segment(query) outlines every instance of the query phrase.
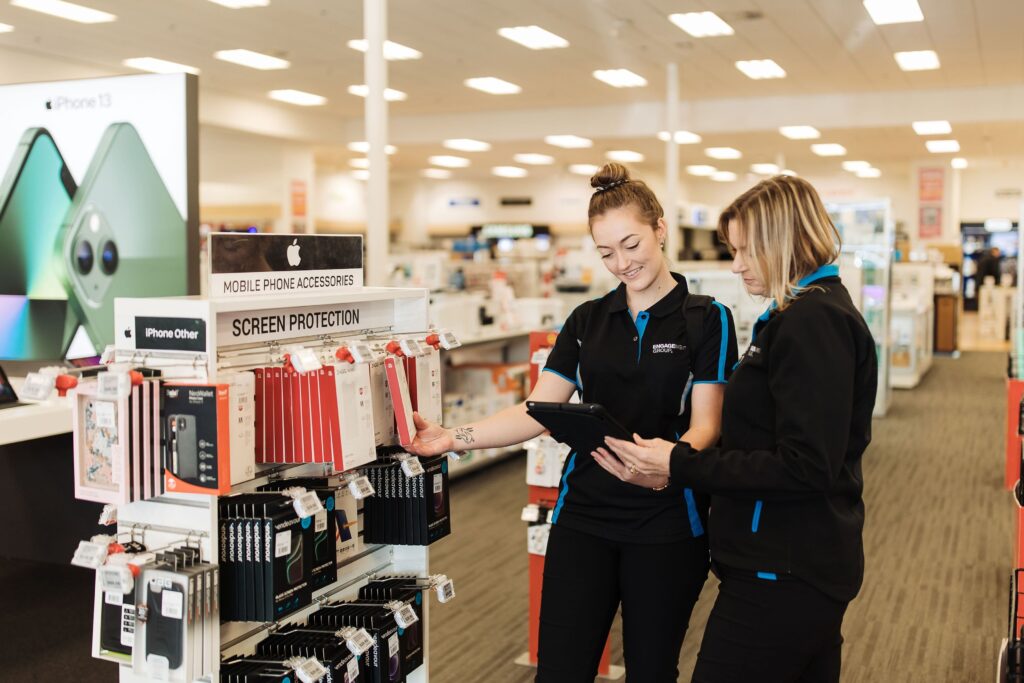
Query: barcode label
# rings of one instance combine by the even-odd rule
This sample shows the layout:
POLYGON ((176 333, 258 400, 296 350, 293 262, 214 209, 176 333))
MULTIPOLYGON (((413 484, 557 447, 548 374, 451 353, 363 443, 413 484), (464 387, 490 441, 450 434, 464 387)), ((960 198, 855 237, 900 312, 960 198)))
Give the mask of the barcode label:
POLYGON ((453 599, 455 595, 454 583, 450 578, 436 587, 436 591, 438 599, 441 603, 446 603, 453 599))
POLYGON ((389 657, 394 657, 398 653, 399 649, 399 638, 396 632, 390 637, 388 641, 389 657))
POLYGON ((162 599, 161 612, 162 616, 172 619, 182 619, 183 598, 183 594, 179 591, 164 589, 162 592, 162 599))
POLYGON ((366 476, 361 476, 349 482, 348 487, 355 499, 361 500, 375 494, 375 490, 366 476))
POLYGON ((106 604, 114 606, 123 605, 123 594, 119 592, 104 592, 104 599, 106 604))
POLYGON ((419 620, 415 611, 410 605, 406 604, 395 611, 395 621, 399 627, 405 629, 411 626, 419 620))
POLYGON ((315 658, 309 658, 295 668, 297 676, 302 683, 316 683, 328 673, 327 669, 315 658))
POLYGON ((320 533, 326 530, 327 526, 327 512, 325 511, 317 512, 314 518, 314 533, 320 533))
POLYGON ((275 540, 275 558, 279 558, 290 554, 292 549, 291 532, 287 530, 277 533, 275 540))
POLYGON ((436 474, 433 478, 433 493, 437 494, 443 492, 443 474, 436 474))
POLYGON ((358 660, 354 657, 348 661, 347 668, 346 683, 352 683, 359 675, 359 671, 358 660))
POLYGON ((359 629, 347 639, 346 643, 348 648, 357 658, 372 648, 374 644, 373 640, 365 629, 359 629))
POLYGON ((298 516, 302 518, 309 517, 323 510, 323 506, 319 498, 315 492, 308 491, 294 499, 293 506, 298 516))
POLYGON ((412 456, 403 460, 401 464, 401 469, 407 477, 413 477, 418 476, 424 473, 424 469, 418 457, 412 456))

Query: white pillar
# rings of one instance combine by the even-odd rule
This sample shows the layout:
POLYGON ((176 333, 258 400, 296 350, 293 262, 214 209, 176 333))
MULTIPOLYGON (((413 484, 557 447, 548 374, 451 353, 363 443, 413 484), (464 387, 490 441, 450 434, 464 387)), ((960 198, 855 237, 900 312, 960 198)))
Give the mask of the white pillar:
POLYGON ((675 133, 678 129, 679 113, 678 71, 676 63, 668 63, 667 68, 666 111, 666 128, 670 135, 666 145, 666 193, 664 198, 665 218, 668 227, 665 252, 668 256, 670 263, 675 263, 678 259, 681 237, 679 226, 679 209, 678 205, 679 183, 679 153, 675 133))
POLYGON ((367 42, 364 64, 365 81, 368 90, 365 102, 365 121, 366 139, 369 145, 369 178, 367 182, 367 222, 365 283, 372 286, 381 286, 385 284, 389 242, 389 225, 388 202, 389 177, 386 151, 388 124, 388 109, 384 94, 387 84, 387 65, 383 55, 383 48, 387 30, 387 0, 364 0, 364 36, 367 42))

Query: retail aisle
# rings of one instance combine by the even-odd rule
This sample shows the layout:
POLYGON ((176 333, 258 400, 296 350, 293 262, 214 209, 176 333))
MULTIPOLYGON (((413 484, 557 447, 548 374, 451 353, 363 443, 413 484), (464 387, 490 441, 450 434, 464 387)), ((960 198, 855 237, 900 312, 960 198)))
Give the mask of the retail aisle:
MULTIPOLYGON (((889 417, 875 422, 874 441, 865 461, 867 517, 866 537, 867 569, 865 588, 850 609, 845 624, 844 683, 899 681, 903 683, 962 683, 991 680, 1005 624, 1013 534, 1010 494, 1001 491, 1005 356, 997 353, 965 353, 959 360, 940 358, 917 390, 896 393, 889 417)), ((526 498, 522 459, 498 465, 456 483, 453 493, 455 534, 431 549, 431 566, 455 578, 458 597, 450 606, 431 609, 431 683, 528 683, 533 672, 511 662, 526 649, 527 589, 526 529, 518 514, 526 498)), ((707 586, 695 612, 680 664, 680 681, 688 683, 702 628, 715 593, 713 579, 707 586)), ((616 628, 613 638, 613 662, 621 662, 621 642, 616 628)))

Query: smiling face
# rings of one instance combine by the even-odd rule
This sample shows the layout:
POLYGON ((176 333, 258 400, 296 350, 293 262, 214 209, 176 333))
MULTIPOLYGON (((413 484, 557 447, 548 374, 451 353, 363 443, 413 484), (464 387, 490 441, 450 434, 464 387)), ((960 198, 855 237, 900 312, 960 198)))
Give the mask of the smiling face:
POLYGON ((645 290, 659 278, 666 266, 661 247, 665 239, 666 227, 663 219, 659 219, 657 229, 639 220, 636 209, 626 206, 610 210, 592 220, 591 232, 604 266, 631 290, 638 292, 645 290))
POLYGON ((730 270, 741 277, 745 288, 750 295, 763 296, 767 294, 767 289, 761 277, 757 274, 758 270, 748 248, 746 235, 736 220, 730 220, 728 227, 728 235, 729 245, 734 255, 730 270))

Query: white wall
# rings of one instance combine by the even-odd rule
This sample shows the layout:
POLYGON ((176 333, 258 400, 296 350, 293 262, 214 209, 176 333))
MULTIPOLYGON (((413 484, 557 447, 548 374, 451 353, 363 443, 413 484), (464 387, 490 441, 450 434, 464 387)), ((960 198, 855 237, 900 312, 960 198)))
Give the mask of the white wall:
POLYGON ((959 171, 961 187, 961 200, 960 217, 965 222, 981 222, 988 218, 1006 218, 1019 219, 1021 211, 1021 196, 996 196, 1000 190, 1000 195, 1008 195, 1015 191, 1019 194, 1024 188, 1024 160, 1014 160, 988 165, 981 164, 959 171))

